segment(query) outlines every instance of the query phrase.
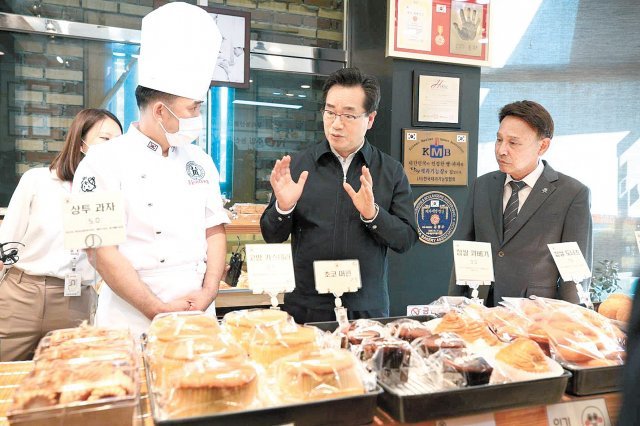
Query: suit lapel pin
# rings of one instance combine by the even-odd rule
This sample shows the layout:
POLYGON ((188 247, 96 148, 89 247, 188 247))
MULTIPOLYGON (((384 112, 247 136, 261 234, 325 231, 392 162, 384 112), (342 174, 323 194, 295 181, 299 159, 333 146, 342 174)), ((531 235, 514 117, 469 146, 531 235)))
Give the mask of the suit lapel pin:
POLYGON ((548 187, 547 189, 546 187, 542 189, 542 193, 546 194, 548 191, 548 187))

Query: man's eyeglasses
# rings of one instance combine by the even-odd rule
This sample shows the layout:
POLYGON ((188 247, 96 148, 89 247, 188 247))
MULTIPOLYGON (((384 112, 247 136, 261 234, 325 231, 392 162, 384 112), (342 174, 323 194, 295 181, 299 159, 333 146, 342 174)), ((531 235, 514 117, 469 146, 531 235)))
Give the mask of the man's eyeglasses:
POLYGON ((6 266, 12 265, 16 263, 19 259, 18 252, 18 247, 12 247, 5 249, 4 247, 8 245, 20 245, 25 246, 18 242, 7 242, 0 244, 0 261, 6 266))
POLYGON ((344 121, 349 122, 353 122, 358 119, 364 116, 368 116, 368 113, 365 113, 357 115, 345 113, 346 114, 338 114, 332 110, 322 109, 321 111, 323 115, 323 119, 332 122, 334 121, 336 117, 340 117, 344 121))

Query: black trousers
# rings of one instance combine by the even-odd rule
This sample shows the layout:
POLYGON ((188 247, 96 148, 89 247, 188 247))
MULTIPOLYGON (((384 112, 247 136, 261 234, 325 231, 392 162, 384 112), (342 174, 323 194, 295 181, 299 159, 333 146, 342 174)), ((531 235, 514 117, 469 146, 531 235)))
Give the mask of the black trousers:
MULTIPOLYGON (((295 304, 287 303, 283 305, 283 310, 290 314, 294 319, 296 323, 301 324, 313 322, 321 322, 336 321, 335 313, 333 309, 314 309, 295 304)), ((389 316, 389 312, 382 309, 377 310, 355 311, 347 310, 349 320, 353 320, 365 318, 381 318, 389 316)))

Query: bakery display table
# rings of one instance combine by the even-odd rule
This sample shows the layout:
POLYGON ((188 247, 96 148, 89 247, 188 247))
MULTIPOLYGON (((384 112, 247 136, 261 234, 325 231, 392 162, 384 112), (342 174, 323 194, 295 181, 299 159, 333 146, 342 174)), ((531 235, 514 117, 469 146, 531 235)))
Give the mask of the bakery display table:
MULTIPOLYGON (((12 395, 21 379, 33 369, 33 362, 15 362, 13 363, 0 363, 0 426, 8 426, 6 415, 12 395)), ((521 425, 525 424, 535 426, 554 426, 548 424, 545 406, 533 406, 495 412, 493 416, 496 425, 501 426, 521 425)), ((584 397, 576 397, 568 395, 563 396, 562 402, 580 401, 604 398, 609 415, 612 424, 616 424, 621 402, 621 393, 608 393, 584 397)), ((147 394, 145 375, 141 366, 141 389, 140 410, 138 426, 153 426, 147 394)), ((378 407, 373 423, 375 425, 399 425, 404 424, 396 421, 385 412, 378 407)), ((423 426, 437 426, 442 424, 438 420, 416 423, 412 424, 423 426)))

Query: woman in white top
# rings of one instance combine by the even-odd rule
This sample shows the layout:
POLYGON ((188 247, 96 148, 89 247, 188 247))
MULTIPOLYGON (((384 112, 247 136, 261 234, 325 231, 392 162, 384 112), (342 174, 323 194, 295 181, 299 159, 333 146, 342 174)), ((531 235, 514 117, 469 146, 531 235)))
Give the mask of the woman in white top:
POLYGON ((5 245, 3 249, 18 248, 19 260, 13 265, 0 265, 2 272, 0 283, 0 362, 30 359, 40 339, 50 330, 74 327, 84 320, 88 320, 95 302, 95 292, 91 285, 97 277, 83 251, 70 251, 63 248, 62 200, 70 193, 74 175, 79 163, 91 145, 102 143, 122 134, 122 126, 116 117, 105 109, 85 109, 76 116, 71 124, 62 150, 48 167, 30 169, 22 177, 11 199, 0 229, 0 243, 18 242, 24 245, 5 245), (81 281, 80 295, 65 295, 65 286, 68 294, 72 293, 71 281, 81 281))

